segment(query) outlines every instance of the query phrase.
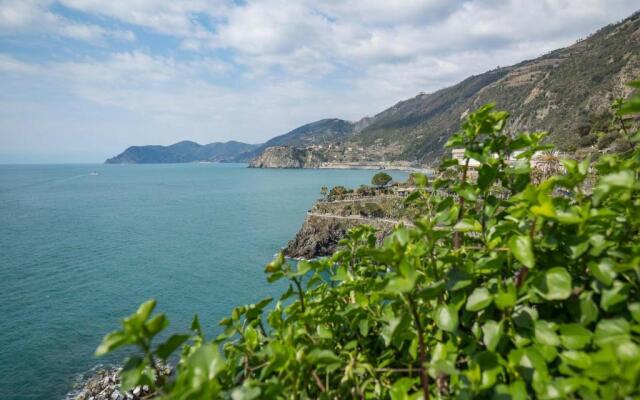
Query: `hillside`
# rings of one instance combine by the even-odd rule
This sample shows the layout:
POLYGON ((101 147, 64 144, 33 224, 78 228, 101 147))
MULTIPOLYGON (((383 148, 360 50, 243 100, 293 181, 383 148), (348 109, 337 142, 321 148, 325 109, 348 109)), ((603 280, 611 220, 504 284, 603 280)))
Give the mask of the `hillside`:
POLYGON ((111 164, 127 164, 137 163, 141 164, 152 163, 183 163, 204 161, 211 162, 229 161, 240 154, 251 150, 259 146, 235 141, 230 141, 223 143, 218 142, 205 145, 201 145, 191 141, 182 141, 169 146, 150 145, 148 146, 133 146, 128 148, 122 153, 112 158, 107 159, 104 163, 111 164))
POLYGON ((442 146, 448 137, 457 130, 461 115, 487 102, 495 102, 500 109, 510 110, 512 116, 508 131, 532 130, 547 130, 551 132, 550 140, 564 150, 595 143, 595 137, 579 140, 603 128, 602 123, 610 120, 610 104, 613 99, 627 96, 631 93, 624 83, 640 76, 640 12, 620 23, 605 27, 589 37, 569 47, 557 50, 538 58, 470 77, 455 85, 431 94, 423 94, 399 103, 375 116, 368 126, 354 138, 361 145, 377 144, 397 148, 396 157, 402 159, 418 159, 427 162, 442 153, 442 146))
POLYGON ((282 135, 274 137, 258 147, 237 157, 235 161, 249 161, 259 155, 266 149, 270 147, 288 146, 303 147, 328 143, 334 143, 346 140, 353 134, 355 126, 351 122, 334 118, 332 119, 324 119, 304 125, 282 135))
POLYGON ((630 89, 624 84, 640 76, 640 12, 623 21, 606 27, 571 46, 551 52, 541 57, 472 76, 453 86, 428 94, 420 94, 413 98, 400 102, 376 115, 352 124, 343 121, 344 133, 340 135, 328 135, 310 128, 313 124, 306 125, 269 141, 251 154, 259 155, 266 147, 287 145, 303 147, 320 142, 340 142, 342 155, 336 155, 336 145, 332 149, 333 154, 323 154, 329 161, 340 157, 343 162, 358 161, 404 160, 431 165, 443 152, 443 146, 449 136, 458 129, 461 117, 484 103, 495 102, 500 109, 509 110, 513 115, 507 128, 508 132, 544 130, 550 131, 549 140, 563 150, 572 151, 580 147, 595 146, 602 150, 616 145, 617 132, 607 132, 611 118, 610 104, 615 98, 630 96, 630 89), (348 135, 350 126, 353 132, 348 135))

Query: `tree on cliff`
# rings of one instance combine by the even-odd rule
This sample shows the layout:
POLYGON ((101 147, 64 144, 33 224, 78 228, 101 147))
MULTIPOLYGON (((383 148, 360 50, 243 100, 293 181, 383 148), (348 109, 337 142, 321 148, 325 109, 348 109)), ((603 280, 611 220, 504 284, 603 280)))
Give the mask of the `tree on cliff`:
POLYGON ((381 188, 385 186, 392 180, 391 176, 384 172, 379 172, 373 176, 371 183, 379 188, 381 188))

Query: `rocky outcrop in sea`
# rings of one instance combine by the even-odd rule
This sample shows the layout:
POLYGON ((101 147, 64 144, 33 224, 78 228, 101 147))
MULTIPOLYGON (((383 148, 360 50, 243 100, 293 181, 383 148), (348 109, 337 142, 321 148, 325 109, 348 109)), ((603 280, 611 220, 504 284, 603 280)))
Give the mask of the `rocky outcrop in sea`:
POLYGON ((277 146, 268 148, 250 162, 249 167, 254 168, 318 168, 324 160, 319 153, 309 149, 287 146, 277 146))

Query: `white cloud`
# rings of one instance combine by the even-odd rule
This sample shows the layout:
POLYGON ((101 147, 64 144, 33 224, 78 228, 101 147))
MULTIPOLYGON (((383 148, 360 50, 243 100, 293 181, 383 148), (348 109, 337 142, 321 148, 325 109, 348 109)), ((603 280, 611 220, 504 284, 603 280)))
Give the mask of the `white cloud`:
POLYGON ((10 73, 27 74, 34 74, 40 72, 40 67, 19 60, 11 56, 4 54, 0 54, 0 71, 10 73))
POLYGON ((441 57, 473 49, 491 52, 514 48, 513 57, 506 62, 517 62, 525 43, 530 49, 526 57, 533 57, 550 50, 550 45, 568 45, 578 37, 598 27, 630 14, 638 6, 627 0, 556 0, 534 1, 518 0, 504 1, 488 0, 466 1, 422 0, 373 1, 357 0, 294 1, 265 0, 252 1, 232 9, 219 27, 216 43, 237 53, 239 62, 257 71, 263 72, 275 67, 290 71, 311 71, 328 75, 341 65, 364 71, 386 63, 410 65, 423 57, 441 57), (298 54, 312 55, 305 58, 298 54))
POLYGON ((226 13, 228 8, 227 2, 223 0, 128 0, 58 0, 64 5, 70 8, 92 14, 106 16, 133 25, 140 26, 165 35, 175 36, 183 39, 182 48, 192 50, 209 49, 215 45, 215 39, 213 32, 204 25, 200 18, 204 18, 210 21, 216 21, 226 13))
POLYGON ((49 10, 54 0, 0 0, 0 36, 15 36, 21 34, 37 34, 42 33, 55 35, 72 39, 90 42, 100 42, 110 37, 121 40, 134 41, 135 35, 130 31, 108 29, 92 24, 74 22, 49 10))

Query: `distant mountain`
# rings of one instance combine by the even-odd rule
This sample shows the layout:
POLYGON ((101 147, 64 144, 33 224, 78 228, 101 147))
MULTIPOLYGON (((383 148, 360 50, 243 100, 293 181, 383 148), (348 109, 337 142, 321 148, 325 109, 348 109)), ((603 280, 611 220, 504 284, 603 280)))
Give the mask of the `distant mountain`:
POLYGON ((241 154, 249 151, 260 146, 233 141, 229 141, 224 143, 217 142, 203 145, 190 141, 182 141, 169 146, 152 145, 144 146, 133 146, 128 148, 122 153, 112 158, 107 159, 104 163, 111 164, 138 164, 161 163, 184 163, 204 161, 213 162, 218 162, 229 161, 241 154))
POLYGON ((258 147, 240 155, 236 159, 239 161, 249 161, 262 153, 266 148, 286 146, 303 147, 319 144, 340 142, 348 139, 354 132, 355 125, 347 120, 335 119, 324 119, 304 125, 282 135, 273 138, 258 147))

